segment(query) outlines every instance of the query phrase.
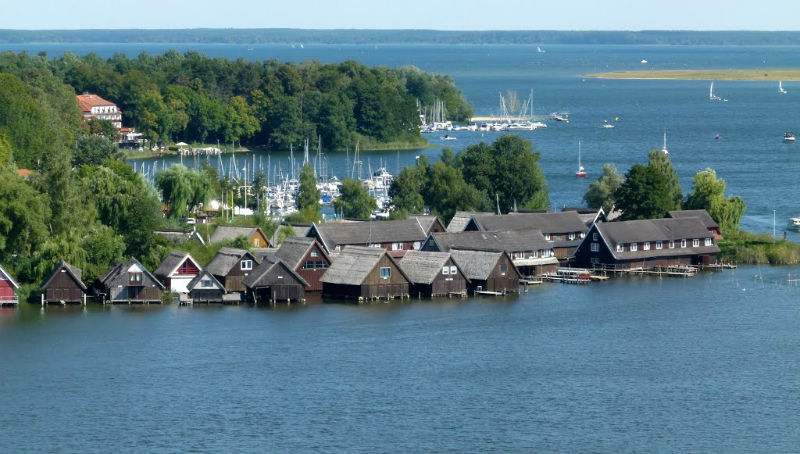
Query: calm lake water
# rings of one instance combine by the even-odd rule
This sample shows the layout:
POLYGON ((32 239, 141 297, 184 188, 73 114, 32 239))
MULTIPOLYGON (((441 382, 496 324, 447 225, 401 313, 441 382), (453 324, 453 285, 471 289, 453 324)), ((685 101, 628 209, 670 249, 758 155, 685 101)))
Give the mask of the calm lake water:
POLYGON ((0 440, 0 451, 7 452, 298 452, 319 451, 374 452, 684 452, 788 452, 800 446, 800 396, 797 392, 800 310, 800 288, 785 284, 791 271, 797 279, 798 269, 751 267, 687 279, 619 279, 589 286, 543 285, 519 296, 361 305, 317 304, 270 307, 135 307, 41 308, 30 306, 0 312, 0 357, 3 391, 0 395, 0 424, 8 429, 0 440))
MULTIPOLYGON (((746 268, 687 279, 620 279, 584 287, 543 285, 517 297, 363 305, 315 304, 286 307, 108 307, 68 308, 27 306, 0 311, 1 424, 8 429, 0 439, 0 451, 27 452, 57 451, 118 452, 312 451, 395 452, 405 451, 758 452, 795 451, 800 444, 800 395, 797 391, 800 339, 800 289, 786 283, 800 275, 800 268, 746 268)), ((788 217, 800 215, 800 186, 796 184, 800 147, 781 142, 784 130, 800 130, 800 83, 783 83, 788 95, 777 95, 777 82, 717 82, 714 89, 730 102, 709 103, 707 81, 632 81, 583 79, 587 72, 641 68, 642 57, 655 69, 792 67, 800 60, 800 47, 648 46, 547 46, 541 55, 531 46, 228 46, 94 45, 8 45, 11 50, 113 54, 159 53, 172 47, 232 58, 339 61, 353 59, 372 65, 416 65, 424 70, 451 74, 481 115, 498 111, 500 90, 534 91, 537 114, 567 110, 573 121, 526 134, 541 153, 554 207, 580 205, 583 191, 609 161, 625 172, 634 162, 644 162, 648 149, 659 148, 666 127, 671 156, 688 193, 694 172, 712 166, 728 183, 728 193, 742 196, 749 204, 743 227, 771 233, 774 209, 780 231, 788 217), (587 182, 574 179, 578 140, 582 140, 587 182), (620 117, 614 130, 601 129, 602 121, 620 117)), ((431 135, 432 148, 420 151, 364 153, 363 159, 375 168, 382 159, 390 170, 413 163, 418 153, 436 157, 445 144, 457 150, 473 142, 494 140, 497 134, 455 133, 459 140, 446 143, 431 135)), ((340 177, 348 174, 344 155, 329 155, 329 168, 340 177)), ((288 168, 287 152, 271 152, 270 159, 288 168)))

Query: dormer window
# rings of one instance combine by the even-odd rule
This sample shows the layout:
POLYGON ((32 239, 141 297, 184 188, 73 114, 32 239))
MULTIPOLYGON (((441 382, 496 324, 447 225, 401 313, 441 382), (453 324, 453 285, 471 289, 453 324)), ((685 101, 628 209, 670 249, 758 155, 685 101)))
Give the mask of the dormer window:
POLYGON ((703 244, 707 247, 709 247, 713 245, 712 239, 710 238, 705 238, 705 243, 703 244))
POLYGON ((252 270, 253 268, 253 261, 251 260, 242 260, 241 263, 241 270, 246 271, 252 270))
POLYGON ((575 239, 575 233, 569 233, 568 237, 570 241, 575 239))
POLYGON ((681 248, 685 248, 687 243, 686 239, 682 239, 681 242, 680 246, 681 248))
POLYGON ((546 233, 544 234, 545 240, 550 241, 551 239, 551 235, 548 233, 546 233))
POLYGON ((700 240, 698 239, 693 239, 693 247, 699 247, 700 243, 700 240))
POLYGON ((630 251, 634 252, 637 251, 638 251, 638 243, 631 243, 630 246, 630 251))
POLYGON ((663 246, 663 245, 662 241, 658 240, 660 241, 656 241, 656 243, 655 247, 657 250, 661 250, 663 246))
POLYGON ((624 245, 620 244, 617 244, 616 247, 616 252, 624 252, 624 245))
POLYGON ((650 242, 644 242, 643 245, 643 250, 650 250, 650 242))

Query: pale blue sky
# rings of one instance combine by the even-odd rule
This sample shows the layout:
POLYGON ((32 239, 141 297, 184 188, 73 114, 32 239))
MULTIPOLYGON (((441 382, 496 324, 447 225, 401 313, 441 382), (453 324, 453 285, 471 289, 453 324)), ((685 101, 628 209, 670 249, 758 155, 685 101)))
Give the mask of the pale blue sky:
POLYGON ((544 29, 567 30, 632 30, 655 29, 710 30, 799 30, 800 0, 553 0, 458 0, 450 1, 412 0, 376 1, 340 0, 281 1, 269 0, 204 0, 184 1, 162 0, 134 0, 118 2, 106 0, 0 0, 0 28, 23 29, 146 28, 194 28, 201 27, 224 28, 372 28, 376 29, 405 28, 452 30, 531 30, 544 29))

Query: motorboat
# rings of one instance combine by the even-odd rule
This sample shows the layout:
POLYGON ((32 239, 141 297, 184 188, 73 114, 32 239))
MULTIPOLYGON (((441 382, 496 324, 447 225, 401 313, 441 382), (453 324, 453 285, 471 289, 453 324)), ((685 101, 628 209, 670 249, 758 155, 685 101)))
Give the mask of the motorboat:
POLYGON ((456 140, 457 140, 457 138, 453 136, 447 135, 443 136, 442 135, 441 140, 449 141, 456 140))
POLYGON ((794 217, 789 219, 789 227, 794 230, 800 230, 800 217, 794 217))
POLYGON ((791 132, 786 132, 783 137, 783 141, 786 142, 794 142, 796 139, 795 134, 791 132))

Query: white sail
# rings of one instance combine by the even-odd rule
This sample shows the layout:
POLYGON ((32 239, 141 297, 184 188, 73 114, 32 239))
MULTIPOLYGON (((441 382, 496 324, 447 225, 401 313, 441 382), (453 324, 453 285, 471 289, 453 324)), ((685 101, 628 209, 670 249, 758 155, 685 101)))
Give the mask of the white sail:
POLYGON ((779 81, 779 93, 782 94, 786 94, 787 92, 782 86, 782 81, 779 81))

